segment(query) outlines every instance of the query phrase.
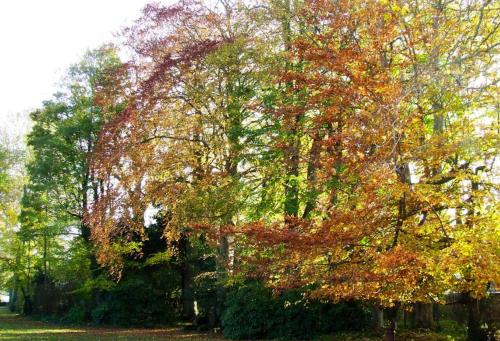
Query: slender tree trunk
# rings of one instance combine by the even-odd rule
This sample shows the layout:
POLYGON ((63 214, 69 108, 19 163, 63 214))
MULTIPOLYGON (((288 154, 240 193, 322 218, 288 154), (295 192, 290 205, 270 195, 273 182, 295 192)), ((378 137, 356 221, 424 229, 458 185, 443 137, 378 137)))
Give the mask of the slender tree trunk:
POLYGON ((48 268, 47 264, 48 262, 47 257, 48 247, 47 242, 48 244, 47 237, 47 227, 46 225, 44 229, 43 240, 43 294, 42 300, 43 304, 43 313, 45 314, 49 314, 49 308, 48 285, 48 268))
POLYGON ((486 341, 487 339, 485 333, 481 329, 481 322, 479 306, 479 301, 475 298, 471 297, 470 293, 467 302, 468 320, 468 324, 467 341, 486 341))
MULTIPOLYGON (((232 272, 229 266, 232 262, 230 258, 230 241, 233 237, 222 232, 218 241, 218 252, 217 263, 216 267, 217 279, 219 283, 223 283, 227 278, 228 274, 232 272)), ((226 296, 226 289, 223 284, 218 284, 216 291, 216 305, 214 308, 214 314, 213 321, 210 323, 215 325, 219 323, 222 315, 224 304, 226 296)))
MULTIPOLYGON (((300 115, 291 118, 284 124, 288 126, 286 140, 287 147, 284 151, 284 161, 286 174, 286 178, 284 186, 285 197, 284 206, 284 212, 287 217, 297 217, 299 209, 299 185, 298 181, 300 157, 300 139, 298 135, 298 127, 300 123, 300 115)), ((291 48, 292 35, 291 18, 292 5, 290 0, 284 0, 280 4, 282 7, 282 15, 280 19, 281 22, 282 36, 285 51, 289 51, 291 48)), ((284 66, 287 71, 293 67, 292 62, 286 61, 284 66)), ((285 89, 291 89, 292 83, 288 81, 285 85, 285 89)), ((289 100, 295 101, 293 94, 289 100)))
POLYGON ((182 234, 179 241, 179 245, 181 261, 181 286, 182 313, 184 318, 190 321, 194 321, 195 317, 194 306, 194 300, 192 288, 193 280, 193 273, 191 265, 189 260, 190 248, 189 241, 186 235, 182 234))
POLYGON ((386 329, 386 341, 394 341, 396 340, 397 318, 397 313, 399 309, 399 304, 398 304, 393 307, 389 308, 385 310, 388 323, 386 329))
MULTIPOLYGON (((470 293, 467 293, 467 298, 468 324, 468 330, 467 341, 479 341, 486 340, 486 336, 481 332, 480 323, 479 301, 476 298, 472 297, 470 293)), ((479 185, 477 181, 472 181, 471 185, 471 189, 470 196, 466 201, 470 206, 467 213, 466 222, 467 226, 472 230, 475 226, 474 217, 476 215, 476 211, 474 206, 475 194, 479 189, 479 185)), ((480 169, 479 167, 474 170, 474 174, 478 176, 480 169)), ((467 280, 467 277, 464 279, 467 280)))
POLYGON ((13 312, 15 311, 17 307, 18 293, 20 289, 19 288, 19 284, 20 284, 18 272, 20 267, 21 256, 24 251, 24 242, 23 242, 20 247, 21 248, 17 250, 16 255, 15 269, 16 269, 13 274, 13 284, 12 288, 9 293, 9 309, 12 313, 13 312))
POLYGON ((33 305, 31 297, 32 296, 24 292, 22 289, 24 301, 23 308, 23 314, 26 315, 31 315, 33 311, 33 305))
POLYGON ((373 322, 372 326, 376 329, 379 329, 384 327, 384 322, 383 309, 377 306, 373 306, 372 310, 373 322))
POLYGON ((24 297, 23 313, 27 315, 31 314, 33 310, 33 305, 31 297, 31 253, 31 248, 30 241, 28 241, 28 245, 27 264, 28 269, 27 270, 27 287, 25 292, 23 288, 22 287, 23 299, 24 297))
POLYGON ((321 150, 320 143, 322 137, 318 133, 313 139, 312 145, 309 151, 309 154, 307 168, 307 185, 310 189, 309 191, 307 200, 302 217, 303 218, 307 219, 316 206, 317 197, 318 195, 316 185, 315 183, 316 179, 316 170, 321 150))

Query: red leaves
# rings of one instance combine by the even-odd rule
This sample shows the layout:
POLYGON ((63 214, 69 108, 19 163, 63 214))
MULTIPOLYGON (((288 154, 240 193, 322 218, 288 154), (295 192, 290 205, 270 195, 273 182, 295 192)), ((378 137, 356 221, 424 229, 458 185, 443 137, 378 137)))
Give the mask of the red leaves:
POLYGON ((126 31, 127 44, 136 53, 127 68, 128 76, 118 76, 119 89, 102 97, 109 107, 124 107, 102 130, 92 169, 101 175, 104 196, 92 207, 93 227, 108 252, 109 239, 123 237, 122 230, 129 230, 131 236, 140 236, 141 215, 149 203, 169 213, 166 233, 174 239, 180 229, 193 229, 207 234, 214 241, 227 235, 237 235, 242 267, 249 266, 278 287, 315 283, 319 293, 329 298, 375 298, 384 303, 421 299, 427 278, 431 277, 429 267, 423 269, 425 257, 442 247, 441 234, 447 231, 444 209, 451 203, 461 212, 472 204, 462 202, 459 183, 467 176, 466 168, 457 170, 456 154, 463 152, 463 138, 452 137, 458 131, 466 137, 473 129, 451 124, 448 132, 432 133, 429 123, 431 116, 461 110, 460 94, 445 93, 438 100, 450 100, 449 108, 433 102, 441 90, 439 80, 433 88, 427 73, 423 84, 413 84, 421 75, 409 78, 411 72, 420 73, 421 64, 413 64, 416 42, 406 41, 413 32, 402 20, 402 10, 390 2, 353 0, 307 1, 299 8, 280 6, 258 10, 228 3, 225 10, 211 9, 198 2, 182 2, 169 8, 150 4, 134 27, 126 31), (414 182, 417 175, 423 183, 414 182))

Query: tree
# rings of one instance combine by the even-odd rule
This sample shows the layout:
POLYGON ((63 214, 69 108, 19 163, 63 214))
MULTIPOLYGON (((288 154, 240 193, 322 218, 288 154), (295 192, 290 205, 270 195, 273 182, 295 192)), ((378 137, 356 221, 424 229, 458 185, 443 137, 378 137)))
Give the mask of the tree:
MULTIPOLYGON (((301 69, 284 72, 282 78, 294 85, 290 93, 301 92, 303 101, 286 106, 282 111, 286 120, 295 119, 301 135, 298 160, 304 160, 295 177, 307 194, 297 210, 305 213, 303 218, 267 226, 261 223, 248 226, 247 230, 265 250, 256 254, 270 282, 278 286, 314 284, 317 288, 315 295, 334 299, 357 298, 376 301, 389 307, 435 300, 448 289, 457 290, 457 275, 462 289, 479 297, 486 295, 487 283, 498 280, 497 247, 496 185, 490 176, 478 177, 478 171, 494 169, 497 122, 488 117, 495 105, 490 100, 497 90, 497 76, 491 72, 498 65, 492 56, 498 45, 497 18, 489 2, 468 4, 432 2, 426 3, 390 4, 386 2, 363 3, 354 1, 341 1, 336 3, 306 2, 301 16, 310 26, 292 42, 290 62, 301 62, 301 69), (462 259, 455 263, 453 257, 471 249, 485 261, 478 262, 462 259), (462 65, 473 55, 481 61, 478 66, 462 65), (464 201, 463 193, 472 191, 468 199, 464 201), (477 209, 469 206, 472 202, 478 203, 477 209), (455 224, 466 219, 470 224, 455 224), (472 185, 464 185, 466 178, 472 185)), ((392 320, 387 339, 394 339, 392 320)))
POLYGON ((43 109, 32 113, 32 119, 35 123, 31 132, 28 136, 28 145, 33 149, 33 157, 28 166, 30 181, 39 193, 45 191, 50 199, 51 207, 47 209, 68 227, 75 223, 79 233, 85 239, 89 240, 90 232, 83 222, 83 214, 91 201, 96 199, 98 192, 98 183, 87 164, 88 156, 93 149, 101 126, 105 119, 101 108, 97 105, 96 91, 110 81, 108 77, 122 65, 112 47, 104 47, 97 50, 88 52, 81 63, 69 68, 66 92, 57 94, 54 101, 45 102, 43 109))
MULTIPOLYGON (((127 97, 127 105, 121 114, 103 128, 99 149, 95 154, 94 166, 103 182, 104 193, 90 211, 89 219, 101 256, 100 261, 119 271, 122 264, 121 253, 139 252, 144 233, 144 215, 147 209, 153 207, 165 216, 165 235, 168 240, 186 240, 194 227, 210 226, 211 240, 218 251, 216 276, 221 282, 232 268, 233 238, 226 228, 245 218, 246 205, 255 198, 261 177, 256 170, 256 164, 264 161, 268 152, 260 148, 270 127, 269 116, 259 116, 254 105, 258 96, 259 82, 267 77, 262 65, 268 56, 262 45, 263 34, 259 21, 253 22, 246 15, 257 18, 261 10, 247 6, 242 2, 223 2, 212 9, 200 3, 185 1, 169 7, 148 5, 140 22, 126 32, 127 41, 135 56, 129 66, 135 77, 119 97, 127 97)), ((219 287, 219 304, 215 308, 215 315, 220 316, 224 292, 219 287)))
POLYGON ((170 7, 147 5, 142 18, 124 34, 134 57, 112 87, 102 90, 103 107, 122 109, 102 128, 91 166, 97 178, 99 194, 87 211, 87 220, 98 249, 100 263, 107 265, 119 276, 125 257, 140 255, 145 236, 145 217, 150 210, 162 212, 167 240, 183 240, 195 233, 205 234, 218 250, 218 278, 222 280, 240 268, 278 288, 312 287, 311 295, 330 300, 361 299, 386 307, 389 319, 387 340, 394 340, 396 310, 439 301, 447 290, 465 292, 474 299, 484 296, 489 282, 498 282, 498 185, 494 181, 496 149, 498 144, 497 88, 498 15, 491 1, 466 2, 444 1, 403 2, 343 0, 335 1, 287 1, 227 2, 211 7, 198 2, 183 1, 170 7))
MULTIPOLYGON (((121 65, 113 47, 107 46, 88 52, 80 64, 75 65, 69 69, 63 92, 56 94, 53 100, 45 102, 42 109, 30 114, 34 124, 28 136, 28 145, 31 149, 31 156, 27 164, 28 182, 25 188, 22 203, 20 239, 25 243, 32 244, 41 256, 40 265, 36 264, 44 286, 42 309, 46 312, 53 300, 49 297, 51 277, 50 269, 57 271, 58 266, 64 266, 60 260, 66 256, 63 250, 70 248, 69 244, 79 243, 73 236, 81 237, 85 242, 88 256, 91 263, 93 258, 90 243, 90 232, 83 219, 83 214, 87 210, 89 203, 97 199, 99 183, 88 166, 88 156, 93 149, 100 128, 106 118, 98 104, 96 93, 99 88, 106 86, 110 79, 110 74, 117 71, 121 65), (70 237, 62 240, 62 235, 70 237)), ((81 274, 88 273, 87 264, 82 263, 81 274)), ((92 268, 96 269, 95 260, 92 268)))
MULTIPOLYGON (((20 166, 23 160, 23 154, 21 149, 14 143, 15 137, 10 137, 2 134, 0 144, 0 273, 2 273, 2 278, 0 285, 1 289, 8 289, 13 287, 17 287, 17 262, 16 257, 18 253, 19 243, 16 237, 16 231, 18 223, 17 217, 19 210, 19 201, 21 194, 21 190, 24 177, 20 166)), ((15 295, 15 291, 9 291, 11 308, 15 303, 16 299, 15 295)))
MULTIPOLYGON (((443 263, 438 264, 436 270, 449 285, 472 268, 481 268, 483 273, 492 280, 498 270, 491 264, 481 264, 456 258, 455 252, 463 252, 467 249, 476 249, 476 256, 489 258, 496 252, 489 248, 497 233, 494 227, 496 219, 494 204, 498 184, 495 183, 495 149, 498 121, 495 112, 497 104, 492 99, 498 91, 498 75, 494 70, 498 67, 494 57, 498 50, 498 40, 499 17, 490 1, 480 1, 467 4, 456 2, 429 1, 424 6, 411 2, 405 7, 407 13, 405 25, 416 26, 412 37, 406 36, 411 58, 414 102, 427 124, 427 132, 432 124, 432 139, 420 138, 424 145, 436 147, 440 152, 437 158, 427 163, 422 171, 428 177, 435 177, 430 182, 434 191, 455 191, 455 198, 449 207, 443 206, 431 214, 444 221, 451 221, 451 241, 443 251, 443 263), (448 268, 453 259, 469 270, 448 268), (487 224, 474 225, 471 216, 477 216, 478 221, 488 221, 487 224), (482 198, 472 204, 477 192, 482 192, 482 198), (477 236, 485 233, 480 241, 470 237, 477 236), (460 194, 468 193, 469 199, 464 199, 460 194), (482 186, 478 186, 476 177, 480 177, 482 186), (456 271, 454 277, 450 277, 448 271, 456 271)), ((463 291, 470 306, 477 306, 477 297, 484 296, 485 286, 484 278, 477 283, 477 278, 466 276, 452 286, 454 291, 463 291)), ((480 339, 478 317, 471 316, 468 331, 470 340, 480 339)))

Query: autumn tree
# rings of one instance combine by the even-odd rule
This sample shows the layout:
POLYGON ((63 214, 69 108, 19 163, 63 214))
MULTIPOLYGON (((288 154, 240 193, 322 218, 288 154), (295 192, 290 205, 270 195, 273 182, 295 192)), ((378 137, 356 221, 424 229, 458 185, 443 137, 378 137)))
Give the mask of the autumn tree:
POLYGON ((256 237, 265 252, 256 254, 251 262, 259 264, 271 283, 280 286, 315 284, 317 288, 315 295, 332 299, 357 298, 376 301, 391 308, 392 319, 387 338, 394 338, 394 307, 435 300, 448 289, 457 290, 456 284, 475 296, 484 296, 489 282, 498 280, 495 253, 497 246, 496 186, 491 175, 478 176, 483 170, 494 171, 497 120, 490 116, 496 105, 491 101, 497 91, 495 50, 498 46, 497 17, 490 2, 468 4, 432 2, 396 4, 381 2, 340 1, 335 3, 307 2, 299 15, 307 25, 291 46, 290 62, 302 64, 300 69, 283 72, 282 79, 291 83, 289 94, 301 93, 302 102, 282 103, 283 118, 294 123, 301 133, 300 143, 285 141, 284 147, 298 150, 298 172, 295 178, 303 188, 304 198, 296 210, 303 213, 301 219, 276 223, 270 227, 265 224, 252 224, 246 230, 256 237), (452 259, 471 249, 485 261, 475 262, 452 259), (469 206, 472 202, 478 203, 477 209, 469 206))
POLYGON ((495 57, 498 53, 498 41, 499 15, 491 1, 480 1, 466 4, 458 2, 431 1, 421 4, 411 2, 401 7, 404 18, 402 22, 405 28, 413 27, 412 33, 404 36, 410 55, 412 75, 409 80, 412 84, 407 90, 415 96, 412 102, 425 124, 426 130, 422 129, 420 140, 422 146, 427 152, 427 160, 422 169, 416 171, 428 178, 429 190, 448 193, 447 199, 443 198, 442 205, 431 214, 445 222, 442 226, 451 230, 450 244, 443 251, 444 263, 440 263, 436 270, 446 283, 454 282, 452 290, 463 292, 470 311, 469 339, 480 339, 476 298, 484 295, 485 283, 493 279, 497 270, 490 264, 461 259, 455 263, 470 270, 448 268, 454 257, 468 249, 476 249, 485 253, 480 258, 494 253, 495 229, 495 204, 498 189, 494 179, 498 170, 495 162, 498 122, 496 111, 498 105, 494 99, 498 91, 498 61, 495 57), (463 276, 473 268, 478 268, 489 279, 463 276), (488 221, 486 225, 472 223, 477 219, 483 222, 488 221), (435 157, 429 157, 430 148, 437 148, 432 153, 435 157), (474 198, 479 192, 482 198, 474 202, 474 198), (450 277, 448 271, 454 272, 456 277, 450 277), (484 234, 481 240, 472 238, 484 234), (449 195, 454 188, 454 199, 449 195))
POLYGON ((312 296, 331 300, 360 299, 388 308, 388 340, 394 339, 396 311, 401 307, 440 301, 447 290, 464 292, 474 300, 485 295, 487 284, 498 280, 498 186, 495 182, 495 158, 498 146, 497 83, 498 15, 491 0, 466 3, 455 1, 400 2, 344 0, 334 1, 222 2, 212 6, 186 0, 167 7, 149 4, 137 24, 125 31, 124 38, 132 57, 115 83, 100 92, 102 107, 120 108, 119 113, 102 128, 90 168, 99 183, 97 199, 88 208, 87 222, 92 228, 92 238, 97 244, 100 263, 109 266, 119 278, 125 257, 140 256, 148 211, 161 212, 167 240, 182 240, 201 232, 218 248, 216 278, 222 280, 237 270, 266 279, 268 284, 280 289, 298 286, 312 288, 312 296), (235 264, 234 251, 240 255, 235 264))
MULTIPOLYGON (((126 252, 139 250, 132 242, 141 240, 144 233, 144 211, 153 207, 165 214, 165 238, 170 239, 184 239, 194 225, 213 227, 215 243, 219 249, 217 277, 222 280, 232 260, 230 254, 232 238, 223 232, 223 227, 235 224, 245 209, 245 204, 253 194, 251 189, 257 178, 255 167, 249 162, 262 157, 258 147, 266 130, 266 118, 254 115, 259 81, 266 76, 260 66, 267 56, 261 44, 259 21, 253 22, 243 14, 253 10, 241 2, 223 2, 213 8, 197 2, 184 1, 169 7, 149 5, 136 25, 125 32, 126 44, 132 51, 134 58, 128 65, 134 78, 128 88, 124 89, 127 105, 121 115, 107 125, 101 135, 99 151, 95 155, 95 165, 103 180, 103 196, 92 209, 88 219, 94 227, 94 237, 100 247, 101 263, 120 266, 120 250, 126 252)), ((254 9, 253 18, 258 19, 258 9, 254 9)))

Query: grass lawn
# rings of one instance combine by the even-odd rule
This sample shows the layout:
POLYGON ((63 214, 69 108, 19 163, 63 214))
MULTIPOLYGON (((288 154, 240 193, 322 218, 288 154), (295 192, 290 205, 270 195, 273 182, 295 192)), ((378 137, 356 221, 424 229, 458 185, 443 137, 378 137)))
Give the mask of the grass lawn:
MULTIPOLYGON (((103 340, 146 340, 198 341, 215 340, 224 340, 221 336, 210 334, 206 334, 186 331, 181 328, 173 327, 169 328, 131 329, 119 328, 75 327, 61 326, 32 320, 28 318, 15 314, 9 312, 6 307, 0 307, 0 340, 47 340, 51 341, 60 340, 74 340, 79 341, 90 340, 94 341, 103 340)), ((446 333, 438 334, 429 332, 421 333, 407 331, 403 331, 397 335, 397 341, 460 341, 465 339, 463 337, 455 335, 453 336, 446 333)), ((348 334, 329 335, 317 338, 316 341, 383 341, 383 331, 374 335, 354 333, 348 334)))
MULTIPOLYGON (((438 333, 427 331, 416 332, 414 331, 401 331, 396 333, 396 340, 399 341, 465 341, 465 337, 461 336, 456 336, 443 333, 438 333)), ((327 336, 318 338, 318 339, 314 341, 384 341, 385 339, 383 331, 382 331, 376 335, 363 333, 351 333, 332 335, 327 336)))
POLYGON ((75 327, 70 327, 60 326, 32 320, 19 315, 10 313, 6 307, 0 307, 0 340, 48 340, 52 341, 59 340, 74 340, 79 341, 90 340, 94 341, 101 340, 161 340, 184 341, 223 340, 218 336, 185 331, 180 328, 135 329, 111 328, 75 327))

